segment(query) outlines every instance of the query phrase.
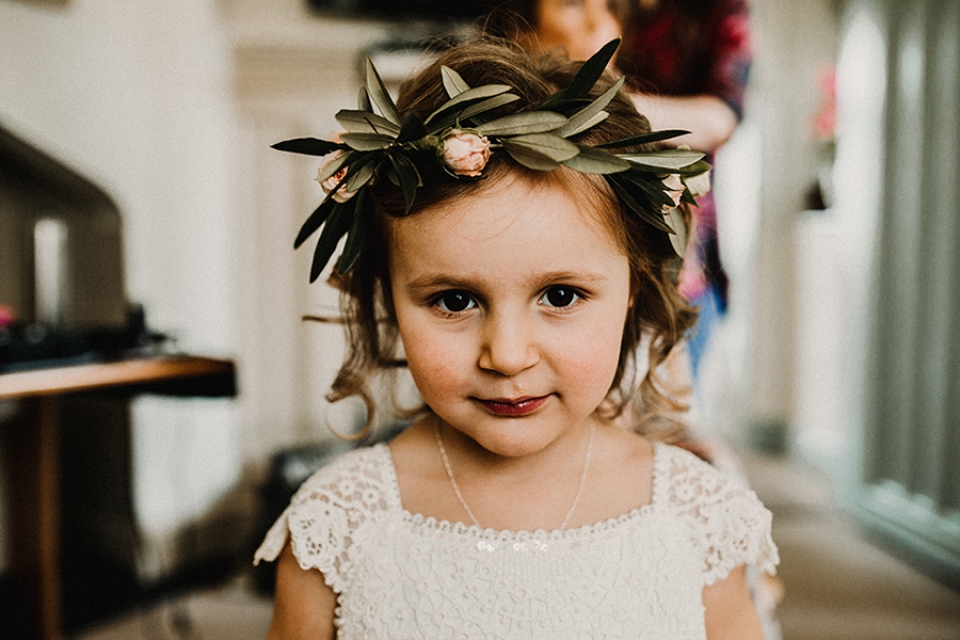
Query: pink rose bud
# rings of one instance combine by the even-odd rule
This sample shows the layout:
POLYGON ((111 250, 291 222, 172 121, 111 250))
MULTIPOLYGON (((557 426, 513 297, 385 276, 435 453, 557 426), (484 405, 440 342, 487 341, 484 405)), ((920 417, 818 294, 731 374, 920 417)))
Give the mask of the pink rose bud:
MULTIPOLYGON (((665 192, 670 196, 674 203, 674 207, 680 206, 681 198, 685 187, 679 174, 669 174, 661 178, 661 179, 665 187, 666 187, 665 192)), ((664 205, 664 210, 669 210, 671 207, 664 205)))
MULTIPOLYGON (((319 167, 317 179, 321 187, 326 194, 330 194, 339 182, 343 180, 347 172, 347 168, 343 167, 333 174, 324 180, 321 180, 325 168, 339 156, 339 154, 319 167)), ((344 185, 334 193, 332 197, 334 201, 342 204, 350 200, 356 192, 348 191, 344 185)))
POLYGON ((486 137, 454 128, 443 140, 442 160, 455 175, 473 177, 480 176, 490 157, 490 143, 486 137))

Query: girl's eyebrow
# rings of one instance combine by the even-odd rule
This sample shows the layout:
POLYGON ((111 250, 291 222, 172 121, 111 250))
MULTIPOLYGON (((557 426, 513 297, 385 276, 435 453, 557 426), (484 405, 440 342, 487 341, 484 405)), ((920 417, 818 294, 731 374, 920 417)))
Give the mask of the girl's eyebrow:
POLYGON ((425 290, 455 288, 469 288, 470 279, 458 278, 453 277, 447 274, 429 274, 429 273, 413 279, 405 285, 405 289, 415 292, 425 290))
MULTIPOLYGON (((487 286, 487 278, 470 276, 462 277, 455 277, 448 274, 431 274, 427 273, 414 279, 405 285, 406 289, 413 292, 419 291, 451 288, 456 289, 477 289, 487 286)), ((594 285, 607 279, 605 275, 588 271, 579 271, 564 270, 536 274, 532 280, 534 288, 540 288, 555 284, 567 284, 585 286, 594 285)))

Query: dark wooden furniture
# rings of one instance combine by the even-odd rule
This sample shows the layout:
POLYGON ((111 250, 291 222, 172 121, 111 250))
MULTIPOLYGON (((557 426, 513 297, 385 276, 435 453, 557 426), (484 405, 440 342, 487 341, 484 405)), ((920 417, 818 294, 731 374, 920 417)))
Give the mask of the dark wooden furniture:
POLYGON ((7 479, 10 487, 11 561, 14 576, 25 588, 36 638, 51 640, 62 638, 60 564, 59 425, 59 401, 64 394, 93 393, 135 394, 154 393, 193 396, 235 396, 235 371, 232 361, 190 356, 170 356, 133 359, 0 374, 0 401, 17 401, 16 418, 4 429, 9 451, 7 479))

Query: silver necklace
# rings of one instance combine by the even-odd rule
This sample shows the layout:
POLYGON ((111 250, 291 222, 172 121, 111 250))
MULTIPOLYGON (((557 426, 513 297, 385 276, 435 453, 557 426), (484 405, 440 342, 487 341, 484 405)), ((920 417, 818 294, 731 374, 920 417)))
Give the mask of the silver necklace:
MULTIPOLYGON (((443 443, 440 432, 439 422, 435 422, 435 439, 450 483, 458 500, 473 524, 479 528, 483 528, 480 524, 465 500, 453 473, 446 450, 443 443)), ((595 426, 591 421, 590 433, 584 459, 583 467, 576 496, 559 529, 563 530, 567 527, 568 523, 578 504, 583 492, 594 442, 595 426)))

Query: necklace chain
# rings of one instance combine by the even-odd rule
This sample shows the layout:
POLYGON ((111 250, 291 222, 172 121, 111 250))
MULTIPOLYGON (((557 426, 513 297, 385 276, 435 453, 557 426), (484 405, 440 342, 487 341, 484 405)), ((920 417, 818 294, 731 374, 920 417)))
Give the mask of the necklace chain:
MULTIPOLYGON (((457 498, 461 505, 473 524, 479 528, 483 528, 480 524, 464 498, 453 473, 447 453, 440 434, 439 422, 435 422, 435 437, 447 476, 457 498)), ((594 443, 595 425, 591 422, 590 432, 578 489, 572 504, 559 529, 564 531, 581 498, 584 488, 594 443)))

